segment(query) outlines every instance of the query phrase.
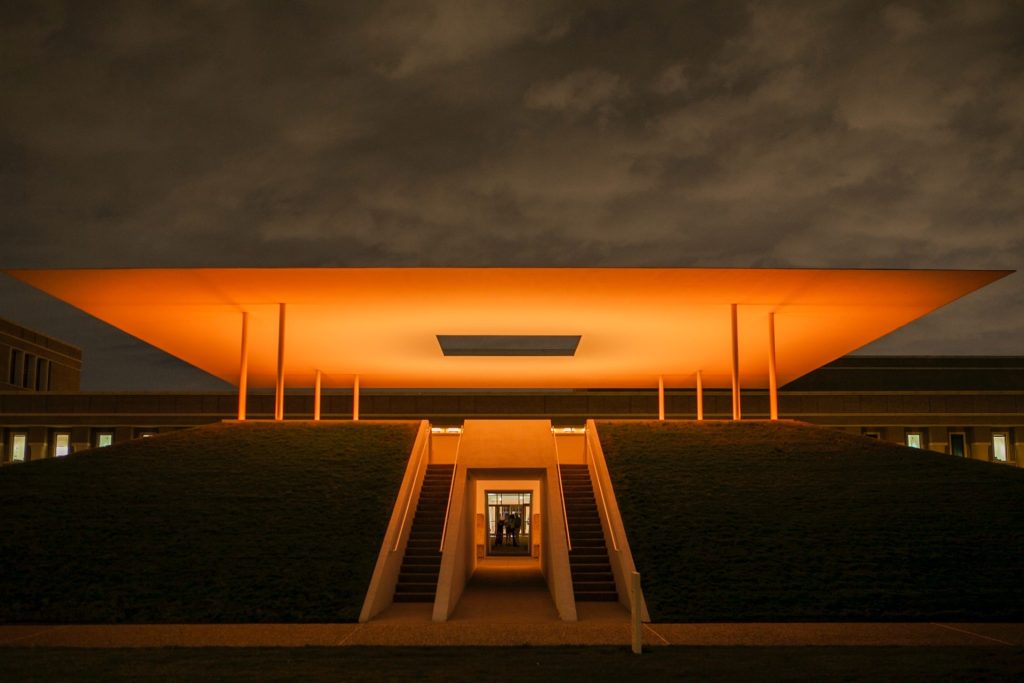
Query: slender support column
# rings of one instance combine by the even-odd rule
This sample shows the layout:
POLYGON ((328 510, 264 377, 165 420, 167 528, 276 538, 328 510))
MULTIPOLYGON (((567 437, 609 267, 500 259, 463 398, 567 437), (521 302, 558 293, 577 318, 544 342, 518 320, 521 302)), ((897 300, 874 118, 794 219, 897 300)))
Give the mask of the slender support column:
POLYGON ((768 345, 769 357, 769 376, 770 420, 778 420, 778 396, 776 358, 775 339, 775 324, 774 311, 768 314, 768 324, 769 341, 768 345))
POLYGON ((665 421, 665 403, 664 384, 663 377, 659 375, 658 386, 658 405, 659 421, 665 421))
POLYGON ((731 304, 731 330, 732 350, 731 354, 732 376, 732 420, 741 420, 741 407, 739 365, 738 334, 738 319, 737 304, 731 304))
POLYGON ((359 375, 356 375, 354 379, 353 390, 353 421, 358 421, 360 418, 359 414, 360 410, 360 380, 359 375))
POLYGON ((314 420, 318 422, 321 418, 321 397, 322 375, 321 370, 317 369, 315 374, 314 393, 314 420))
POLYGON ((275 391, 275 420, 279 421, 283 420, 284 414, 284 365, 285 343, 286 317, 286 303, 279 303, 279 326, 278 343, 277 376, 275 391))
POLYGON ((248 365, 248 312, 242 312, 242 318, 240 364, 238 388, 238 412, 237 419, 243 422, 246 418, 247 385, 248 365))
POLYGON ((697 416, 698 421, 704 421, 704 410, 702 372, 699 369, 696 374, 696 394, 697 416))

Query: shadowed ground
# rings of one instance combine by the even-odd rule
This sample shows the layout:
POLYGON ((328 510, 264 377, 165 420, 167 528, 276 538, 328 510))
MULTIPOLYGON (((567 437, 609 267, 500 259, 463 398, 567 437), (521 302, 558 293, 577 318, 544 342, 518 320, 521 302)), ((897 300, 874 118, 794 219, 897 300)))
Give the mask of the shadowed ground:
POLYGON ((13 682, 43 680, 110 681, 114 680, 153 681, 209 680, 228 681, 451 681, 492 680, 499 670, 503 675, 537 681, 588 682, 607 680, 786 681, 858 680, 877 681, 1010 680, 1024 672, 1024 651, 1018 648, 962 647, 930 648, 908 647, 657 647, 637 657, 623 647, 509 647, 457 648, 392 648, 370 647, 322 648, 238 648, 111 650, 26 649, 0 650, 0 679, 13 682))
POLYGON ((1024 470, 915 450, 798 423, 598 422, 598 429, 652 618, 661 621, 1024 621, 1024 584, 1018 579, 1024 556, 1019 530, 1024 527, 1024 470))
POLYGON ((134 441, 58 459, 33 462, 0 469, 0 623, 336 622, 356 620, 414 439, 417 423, 350 423, 220 424, 134 441))

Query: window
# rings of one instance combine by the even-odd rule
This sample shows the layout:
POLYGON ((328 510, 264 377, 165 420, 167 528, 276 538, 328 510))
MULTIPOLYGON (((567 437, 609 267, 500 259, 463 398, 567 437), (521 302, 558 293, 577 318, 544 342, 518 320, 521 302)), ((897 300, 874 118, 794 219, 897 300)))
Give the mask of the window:
POLYGON ((865 431, 862 435, 868 438, 880 439, 880 433, 876 431, 865 431))
POLYGON ((24 359, 22 376, 21 379, 21 386, 24 388, 31 388, 30 380, 33 369, 34 371, 35 360, 35 356, 30 354, 26 354, 24 359))
POLYGON ((992 452, 993 460, 1000 462, 1008 462, 1009 446, 1008 433, 997 433, 992 434, 992 452))
POLYGON ((36 364, 35 389, 38 391, 44 391, 48 388, 49 362, 42 358, 38 358, 36 364))
POLYGON ((110 432, 101 432, 97 434, 96 446, 100 448, 105 447, 112 445, 113 441, 113 434, 110 432))
POLYGON ((62 457, 67 456, 70 452, 70 433, 55 433, 54 450, 54 457, 62 457))
POLYGON ((906 436, 906 445, 911 448, 915 448, 919 449, 922 448, 922 434, 918 432, 908 432, 906 436))
POLYGON ((26 459, 28 448, 26 434, 12 434, 12 447, 11 456, 12 462, 24 462, 26 459))
POLYGON ((966 440, 966 435, 962 432, 951 432, 949 435, 949 453, 958 457, 966 457, 967 453, 966 440))
POLYGON ((10 359, 8 383, 12 385, 18 385, 18 380, 20 376, 19 370, 22 360, 22 352, 16 349, 12 349, 10 359))

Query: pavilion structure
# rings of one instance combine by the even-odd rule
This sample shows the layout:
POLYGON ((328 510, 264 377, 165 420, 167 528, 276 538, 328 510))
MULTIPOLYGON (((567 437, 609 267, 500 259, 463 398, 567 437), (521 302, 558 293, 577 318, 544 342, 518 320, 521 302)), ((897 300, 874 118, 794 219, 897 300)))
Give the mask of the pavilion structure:
POLYGON ((245 420, 248 389, 275 388, 275 419, 283 420, 285 387, 314 388, 314 419, 320 419, 320 395, 324 388, 352 388, 354 420, 359 418, 359 388, 658 388, 659 417, 663 420, 665 387, 696 389, 698 419, 703 419, 703 390, 731 389, 733 419, 741 419, 741 388, 768 389, 771 419, 778 419, 777 388, 1005 275, 1012 271, 675 268, 293 268, 171 269, 7 270, 9 274, 238 387, 238 419, 245 420))

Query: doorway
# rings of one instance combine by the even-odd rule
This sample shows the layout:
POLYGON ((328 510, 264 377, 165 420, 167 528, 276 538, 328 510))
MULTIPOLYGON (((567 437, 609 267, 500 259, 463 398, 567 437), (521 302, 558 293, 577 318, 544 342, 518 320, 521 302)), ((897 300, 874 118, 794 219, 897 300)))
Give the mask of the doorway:
POLYGON ((949 435, 949 439, 950 453, 955 456, 960 457, 965 457, 966 453, 966 441, 965 434, 961 432, 951 432, 949 435))
POLYGON ((486 491, 487 556, 529 556, 531 547, 532 505, 532 491, 486 491))

